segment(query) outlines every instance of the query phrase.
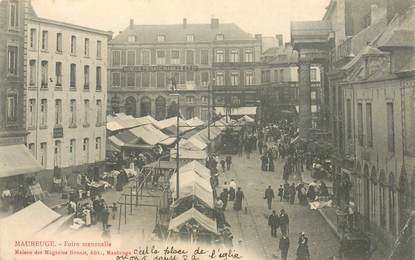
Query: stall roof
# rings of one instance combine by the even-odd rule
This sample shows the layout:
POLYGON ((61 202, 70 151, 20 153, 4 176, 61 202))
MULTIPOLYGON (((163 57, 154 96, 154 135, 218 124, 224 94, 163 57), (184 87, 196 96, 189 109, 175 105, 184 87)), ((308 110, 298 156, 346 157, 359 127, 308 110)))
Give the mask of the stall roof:
POLYGON ((182 147, 187 150, 204 150, 207 146, 207 144, 203 142, 196 138, 192 137, 188 139, 182 139, 180 142, 180 147, 182 147))
POLYGON ((108 117, 107 115, 107 130, 112 131, 117 131, 125 129, 133 128, 139 126, 150 124, 155 125, 159 122, 150 116, 148 116, 137 118, 127 115, 123 113, 119 113, 114 116, 109 115, 108 117))
POLYGON ((5 234, 10 234, 19 230, 23 231, 27 235, 31 235, 36 233, 40 231, 54 221, 62 216, 48 207, 41 201, 38 201, 24 208, 17 212, 12 215, 0 220, 0 230, 5 234))
POLYGON ((141 139, 146 143, 152 145, 158 144, 159 143, 169 138, 170 137, 166 135, 152 125, 148 124, 149 125, 145 125, 133 128, 128 130, 129 131, 136 136, 141 139))
POLYGON ((180 168, 180 173, 192 171, 196 173, 199 176, 205 179, 210 180, 210 170, 197 161, 194 160, 194 161, 188 163, 181 167, 180 168))
POLYGON ((174 137, 168 137, 168 138, 158 143, 165 145, 172 145, 174 142, 175 144, 176 138, 174 137))
MULTIPOLYGON (((177 127, 177 117, 171 117, 164 120, 158 121, 157 124, 157 128, 161 129, 165 129, 170 127, 173 126, 177 127)), ((186 123, 186 121, 181 118, 179 118, 179 130, 180 128, 189 130, 193 128, 192 127, 186 123)))
MULTIPOLYGON (((208 191, 199 184, 197 183, 192 184, 194 185, 188 186, 184 186, 180 188, 179 193, 179 200, 176 201, 175 204, 176 205, 180 204, 181 199, 184 199, 190 197, 195 197, 199 199, 205 206, 210 208, 213 209, 214 207, 213 193, 212 191, 208 191)), ((175 189, 172 190, 172 198, 176 198, 177 193, 176 195, 175 189)))
POLYGON ((205 122, 204 122, 197 117, 193 117, 195 118, 192 118, 188 120, 186 120, 186 122, 189 126, 194 127, 199 127, 205 125, 205 122))
MULTIPOLYGON (((181 178, 180 177, 182 177, 182 172, 179 172, 179 178, 180 192, 189 192, 195 195, 197 195, 195 189, 201 188, 202 190, 211 196, 212 196, 213 192, 213 190, 210 184, 210 177, 206 179, 202 177, 197 173, 193 171, 189 171, 183 173, 186 178, 181 178)), ((176 174, 174 174, 170 179, 170 190, 175 192, 176 188, 176 174)))
POLYGON ((172 219, 169 224, 169 230, 172 230, 179 231, 179 228, 188 222, 188 221, 193 220, 200 224, 203 228, 213 233, 218 234, 216 221, 211 219, 194 208, 192 208, 172 219))
POLYGON ((4 177, 13 176, 24 174, 28 174, 36 172, 43 170, 42 166, 39 163, 32 155, 25 145, 21 144, 13 145, 0 146, 0 178, 4 177))
MULTIPOLYGON (((204 160, 207 158, 207 154, 205 150, 197 151, 192 150, 188 150, 180 149, 179 152, 179 159, 194 160, 204 160)), ((176 149, 171 149, 170 152, 171 158, 174 159, 176 158, 176 149)))
POLYGON ((240 119, 239 119, 236 121, 241 122, 246 122, 251 123, 255 122, 255 120, 249 116, 247 115, 242 116, 240 119))

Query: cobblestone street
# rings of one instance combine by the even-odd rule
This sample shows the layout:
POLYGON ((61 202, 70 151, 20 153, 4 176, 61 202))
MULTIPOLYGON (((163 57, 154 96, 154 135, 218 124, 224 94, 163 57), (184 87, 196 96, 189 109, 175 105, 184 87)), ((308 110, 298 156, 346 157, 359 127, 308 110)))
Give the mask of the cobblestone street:
MULTIPOLYGON (((279 185, 283 183, 282 176, 282 160, 275 161, 276 172, 261 172, 260 167, 259 154, 251 154, 251 159, 237 155, 233 156, 233 163, 230 171, 220 175, 222 185, 225 180, 235 179, 237 185, 241 187, 245 195, 245 200, 242 207, 247 207, 247 214, 243 211, 237 212, 232 209, 232 203, 228 204, 225 214, 234 234, 234 246, 241 240, 241 247, 257 255, 258 259, 271 259, 276 257, 280 260, 280 252, 278 252, 278 242, 281 234, 278 230, 278 238, 272 238, 270 232, 267 219, 268 211, 264 198, 264 192, 269 184, 273 187, 276 198, 279 185)), ((304 231, 309 239, 309 248, 312 259, 326 259, 337 254, 339 243, 336 237, 332 232, 330 228, 318 212, 302 206, 296 201, 294 205, 291 205, 287 202, 279 202, 279 198, 273 199, 273 207, 278 213, 280 209, 284 208, 288 214, 290 219, 289 234, 290 242, 289 259, 295 259, 298 237, 299 232, 304 231)))

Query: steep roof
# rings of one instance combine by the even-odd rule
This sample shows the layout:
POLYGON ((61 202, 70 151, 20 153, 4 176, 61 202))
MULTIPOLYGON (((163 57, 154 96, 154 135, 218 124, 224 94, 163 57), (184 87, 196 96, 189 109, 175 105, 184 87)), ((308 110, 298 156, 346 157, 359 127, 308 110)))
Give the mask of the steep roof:
POLYGON ((165 35, 165 42, 169 43, 176 42, 186 42, 186 35, 194 35, 194 42, 210 42, 216 40, 216 34, 224 34, 224 40, 255 40, 251 34, 244 31, 236 25, 232 23, 228 24, 219 24, 218 28, 212 29, 210 24, 187 24, 185 28, 182 24, 164 25, 133 25, 131 29, 130 25, 111 41, 112 44, 123 43, 128 43, 128 35, 135 35, 136 39, 135 43, 153 43, 157 42, 157 35, 165 35))

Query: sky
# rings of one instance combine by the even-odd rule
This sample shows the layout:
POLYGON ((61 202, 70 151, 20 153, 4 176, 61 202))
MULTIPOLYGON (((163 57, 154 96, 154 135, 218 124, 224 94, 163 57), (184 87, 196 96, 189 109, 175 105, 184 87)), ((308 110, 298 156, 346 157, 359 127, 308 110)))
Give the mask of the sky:
POLYGON ((134 19, 135 24, 175 24, 182 23, 183 18, 187 18, 187 23, 209 23, 212 17, 219 19, 220 23, 235 23, 244 30, 252 34, 261 34, 265 36, 274 36, 278 34, 284 34, 284 41, 289 41, 290 21, 321 20, 330 0, 32 0, 32 4, 37 14, 42 17, 114 32, 114 36, 128 26, 130 19, 134 19))

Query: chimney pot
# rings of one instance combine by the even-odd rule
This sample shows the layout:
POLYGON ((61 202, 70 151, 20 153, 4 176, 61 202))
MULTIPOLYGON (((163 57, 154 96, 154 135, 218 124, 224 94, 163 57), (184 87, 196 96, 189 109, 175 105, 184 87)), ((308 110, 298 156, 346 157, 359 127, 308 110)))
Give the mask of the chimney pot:
POLYGON ((219 27, 219 19, 217 18, 211 18, 211 29, 218 29, 219 27))
POLYGON ((187 27, 187 18, 183 18, 183 28, 186 29, 187 27))

